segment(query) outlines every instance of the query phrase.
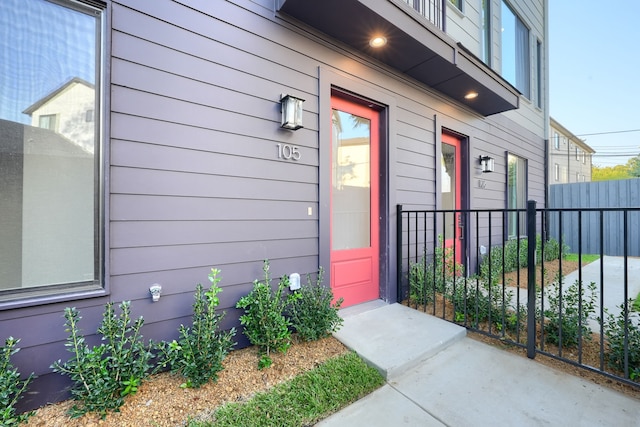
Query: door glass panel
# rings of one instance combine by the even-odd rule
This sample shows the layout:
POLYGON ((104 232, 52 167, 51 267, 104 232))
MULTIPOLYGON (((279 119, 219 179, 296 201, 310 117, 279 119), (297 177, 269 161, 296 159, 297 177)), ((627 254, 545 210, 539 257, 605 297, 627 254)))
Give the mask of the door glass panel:
POLYGON ((370 120, 362 117, 334 109, 332 115, 332 249, 335 250, 371 247, 371 190, 370 167, 370 135, 371 129, 370 120))
MULTIPOLYGON (((456 148, 449 144, 443 143, 441 153, 441 196, 443 210, 453 210, 457 209, 456 190, 456 148)), ((452 239, 454 236, 454 220, 453 213, 447 213, 445 216, 445 239, 452 239)))

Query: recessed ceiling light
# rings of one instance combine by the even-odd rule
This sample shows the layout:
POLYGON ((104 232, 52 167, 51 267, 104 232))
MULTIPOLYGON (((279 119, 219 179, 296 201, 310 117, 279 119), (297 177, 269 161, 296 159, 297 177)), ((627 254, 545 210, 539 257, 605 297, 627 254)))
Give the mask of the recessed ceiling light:
POLYGON ((372 38, 371 38, 369 42, 370 46, 376 48, 382 47, 382 46, 386 45, 387 41, 386 37, 380 36, 376 36, 372 38))
POLYGON ((476 92, 472 91, 470 92, 469 92, 465 95, 464 96, 465 99, 469 100, 477 98, 480 95, 476 92))

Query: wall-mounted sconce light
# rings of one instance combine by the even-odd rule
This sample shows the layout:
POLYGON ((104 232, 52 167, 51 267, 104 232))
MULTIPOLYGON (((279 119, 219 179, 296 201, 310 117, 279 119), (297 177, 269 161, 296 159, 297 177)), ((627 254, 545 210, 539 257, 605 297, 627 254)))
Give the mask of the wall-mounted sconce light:
POLYGON ((281 94, 281 106, 282 120, 281 127, 286 129, 295 130, 302 128, 302 113, 303 111, 302 106, 304 99, 299 98, 289 95, 281 94))
POLYGON ((161 285, 160 285, 156 283, 149 288, 149 292, 150 292, 152 297, 152 301, 155 302, 159 301, 162 289, 161 285))
POLYGON ((481 168, 483 173, 493 172, 494 170, 495 163, 494 158, 493 158, 489 156, 480 156, 480 162, 481 168))

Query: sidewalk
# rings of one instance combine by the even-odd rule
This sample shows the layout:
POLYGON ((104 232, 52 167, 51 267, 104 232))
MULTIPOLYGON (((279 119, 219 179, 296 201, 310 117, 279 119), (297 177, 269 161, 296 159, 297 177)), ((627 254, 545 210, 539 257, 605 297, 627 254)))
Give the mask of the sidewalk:
MULTIPOLYGON (((601 260, 596 260, 583 267, 581 271, 577 270, 566 275, 563 284, 563 292, 582 279, 585 298, 590 298, 590 292, 588 288, 589 283, 595 283, 596 289, 594 304, 597 310, 590 316, 589 325, 593 331, 600 331, 600 324, 596 319, 599 315, 599 309, 602 297, 603 306, 609 314, 615 317, 619 316, 621 312, 620 306, 624 303, 626 294, 626 298, 635 299, 640 292, 640 258, 627 257, 626 276, 625 275, 625 261, 623 257, 603 256, 602 261, 603 270, 601 275, 601 260), (600 292, 602 282, 603 293, 600 292)), ((506 288, 514 294, 511 302, 512 306, 516 307, 516 292, 519 292, 519 304, 527 306, 527 290, 510 286, 506 288)), ((631 312, 630 317, 636 324, 640 323, 640 314, 631 312)), ((549 307, 548 296, 545 300, 545 309, 549 307)), ((606 313, 603 319, 607 319, 606 313)))
POLYGON ((316 425, 323 427, 348 426, 530 426, 640 426, 640 401, 576 377, 565 374, 529 359, 508 353, 466 337, 464 328, 398 304, 387 305, 381 300, 341 310, 341 315, 345 320, 343 328, 334 335, 387 377, 387 383, 381 388, 316 425))

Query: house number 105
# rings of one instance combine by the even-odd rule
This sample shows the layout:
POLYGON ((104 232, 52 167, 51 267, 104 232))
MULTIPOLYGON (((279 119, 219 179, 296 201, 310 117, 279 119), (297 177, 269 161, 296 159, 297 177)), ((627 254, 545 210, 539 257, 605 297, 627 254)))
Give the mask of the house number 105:
POLYGON ((278 158, 281 159, 298 161, 302 157, 298 146, 287 144, 282 144, 277 144, 278 150, 278 158))

